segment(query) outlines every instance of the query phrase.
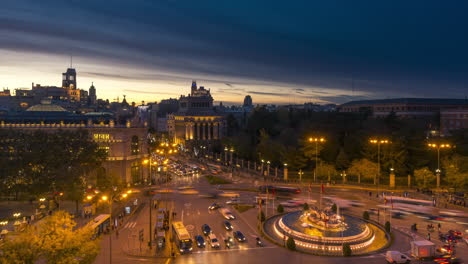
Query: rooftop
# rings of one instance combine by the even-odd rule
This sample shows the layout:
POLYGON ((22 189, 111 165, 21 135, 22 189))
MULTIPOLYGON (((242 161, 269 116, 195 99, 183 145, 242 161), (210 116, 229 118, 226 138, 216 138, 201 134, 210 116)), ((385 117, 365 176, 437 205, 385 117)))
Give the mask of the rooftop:
POLYGON ((369 100, 351 101, 343 104, 340 106, 346 106, 368 104, 391 104, 395 103, 408 104, 429 104, 452 105, 468 105, 468 99, 459 99, 437 98, 395 98, 393 99, 385 99, 369 100))

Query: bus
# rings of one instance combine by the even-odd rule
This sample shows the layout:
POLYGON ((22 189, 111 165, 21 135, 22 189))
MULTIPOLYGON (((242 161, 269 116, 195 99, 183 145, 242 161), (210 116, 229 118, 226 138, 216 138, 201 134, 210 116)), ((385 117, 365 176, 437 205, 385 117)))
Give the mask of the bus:
POLYGON ((268 185, 264 185, 259 187, 259 191, 262 193, 267 193, 277 195, 284 195, 297 194, 301 193, 301 190, 298 188, 293 187, 275 186, 268 185))
POLYGON ((100 214, 92 220, 85 226, 87 227, 91 227, 92 231, 93 229, 93 234, 92 239, 95 239, 100 235, 110 229, 110 214, 100 214))
POLYGON ((190 235, 185 227, 182 222, 178 221, 174 221, 172 227, 173 225, 173 232, 174 240, 178 247, 181 254, 187 253, 191 253, 193 249, 192 244, 192 240, 190 236, 190 235))

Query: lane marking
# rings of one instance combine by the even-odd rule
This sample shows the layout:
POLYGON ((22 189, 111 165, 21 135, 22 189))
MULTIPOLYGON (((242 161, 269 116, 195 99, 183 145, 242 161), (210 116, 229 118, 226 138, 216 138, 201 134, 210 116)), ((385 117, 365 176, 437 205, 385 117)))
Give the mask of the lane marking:
POLYGON ((192 252, 192 254, 198 254, 213 253, 217 253, 237 251, 255 250, 266 249, 274 249, 278 247, 252 247, 254 248, 244 247, 246 248, 232 249, 219 249, 200 251, 192 252))

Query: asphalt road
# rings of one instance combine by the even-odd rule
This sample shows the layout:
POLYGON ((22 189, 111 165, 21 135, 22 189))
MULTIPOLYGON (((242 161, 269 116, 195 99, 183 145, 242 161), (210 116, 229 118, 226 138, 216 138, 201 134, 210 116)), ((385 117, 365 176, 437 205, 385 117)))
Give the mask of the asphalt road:
MULTIPOLYGON (((148 241, 149 209, 146 203, 139 213, 129 218, 119 232, 119 238, 113 237, 113 263, 167 263, 171 262, 188 264, 197 263, 267 263, 271 264, 278 263, 345 263, 351 261, 361 263, 385 263, 384 254, 380 253, 368 256, 348 258, 330 257, 322 257, 289 251, 263 240, 265 247, 257 247, 255 243, 255 237, 259 236, 256 226, 256 209, 251 209, 244 213, 238 213, 235 209, 230 209, 237 218, 231 221, 235 230, 240 230, 247 237, 247 241, 243 243, 237 243, 240 247, 236 249, 226 249, 223 240, 232 235, 232 231, 226 231, 222 225, 224 218, 217 210, 213 211, 208 210, 208 206, 215 201, 228 207, 225 203, 228 198, 220 197, 213 199, 204 197, 204 195, 219 192, 216 186, 208 184, 204 177, 196 177, 192 178, 175 178, 173 182, 166 184, 164 187, 175 191, 162 196, 165 200, 173 202, 174 209, 177 214, 174 220, 182 220, 192 237, 202 234, 201 228, 202 224, 208 224, 220 242, 221 249, 212 249, 207 242, 206 248, 198 248, 195 243, 193 253, 179 256, 175 259, 142 257, 139 248, 139 244, 137 236, 139 230, 144 229, 145 241, 148 241), (192 186, 197 193, 193 194, 182 194, 176 191, 181 186, 192 186), (135 256, 130 256, 123 251, 133 252, 135 256)), ((363 203, 364 207, 353 207, 346 209, 350 214, 361 215, 364 210, 377 207, 381 202, 367 198, 366 192, 343 188, 339 189, 326 188, 327 196, 335 195, 346 199, 357 200, 363 203)), ((408 234, 411 223, 417 223, 421 226, 425 226, 429 222, 414 215, 410 215, 403 219, 392 219, 392 226, 408 234)), ((409 242, 412 238, 400 232, 395 232, 396 238, 399 242, 391 247, 408 254, 409 242)), ((102 242, 102 250, 95 263, 109 263, 109 248, 108 237, 104 236, 102 242)), ((464 231, 464 226, 453 222, 444 222, 441 230, 455 229, 464 231)), ((466 245, 461 244, 457 250, 459 257, 468 261, 466 245)), ((240 192, 242 201, 252 201, 257 194, 249 192, 240 192)), ((313 200, 320 201, 320 194, 312 192, 309 197, 313 200)), ((296 198, 309 199, 308 193, 303 193, 296 198)), ((250 187, 253 184, 241 181, 239 185, 250 187)), ((147 244, 143 243, 142 252, 148 251, 147 244)), ((413 235, 424 237, 426 232, 413 235)), ((380 219, 382 223, 384 215, 381 215, 380 219)), ((370 217, 376 220, 376 215, 370 217)), ((385 221, 389 219, 387 214, 385 221)))

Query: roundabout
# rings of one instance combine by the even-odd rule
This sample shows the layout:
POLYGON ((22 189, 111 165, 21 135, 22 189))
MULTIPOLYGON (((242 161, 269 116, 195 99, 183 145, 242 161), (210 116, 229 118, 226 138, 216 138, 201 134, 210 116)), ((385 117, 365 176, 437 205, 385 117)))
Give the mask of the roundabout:
POLYGON ((388 237, 382 228, 369 222, 356 217, 332 212, 329 207, 323 210, 315 208, 305 211, 296 211, 280 215, 274 216, 266 220, 263 224, 264 233, 269 237, 279 243, 285 245, 285 241, 290 237, 294 239, 297 250, 315 254, 323 255, 338 256, 343 255, 343 245, 349 245, 353 255, 358 255, 367 254, 384 248, 388 243, 388 237))

